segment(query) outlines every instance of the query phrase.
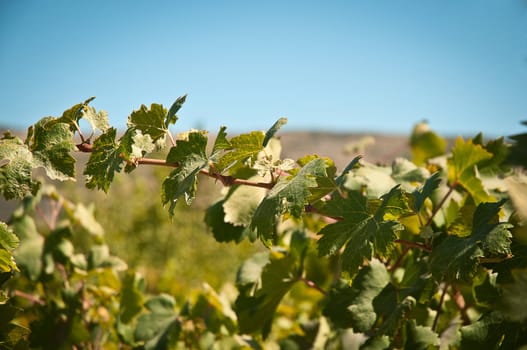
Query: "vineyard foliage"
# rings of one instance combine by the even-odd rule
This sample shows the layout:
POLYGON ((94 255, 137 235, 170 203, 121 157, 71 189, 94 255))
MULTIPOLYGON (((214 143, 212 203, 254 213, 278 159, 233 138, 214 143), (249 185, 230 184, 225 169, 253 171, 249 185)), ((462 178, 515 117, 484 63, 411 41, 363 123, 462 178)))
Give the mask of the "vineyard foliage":
MULTIPOLYGON (((109 123, 107 114, 89 105, 93 97, 66 110, 61 117, 45 117, 29 128, 25 140, 6 132, 0 140, 0 190, 5 199, 21 201, 8 223, 0 223, 0 349, 188 349, 377 349, 400 348, 423 349, 513 349, 527 346, 527 178, 523 169, 526 165, 527 133, 488 141, 480 134, 470 139, 457 138, 452 145, 420 123, 410 137, 412 160, 397 158, 389 165, 371 164, 358 155, 342 170, 329 158, 311 154, 295 160, 281 158, 278 133, 288 120, 281 118, 265 132, 256 131, 229 137, 225 126, 220 128, 211 142, 207 131, 191 130, 174 137, 171 133, 186 96, 178 98, 168 110, 156 103, 131 112, 125 132, 119 134, 109 123), (233 246, 247 241, 264 246, 240 264, 235 281, 226 281, 218 291, 207 284, 188 294, 149 293, 144 277, 115 255, 91 204, 72 200, 34 173, 40 168, 52 180, 76 180, 77 152, 90 154, 82 170, 87 188, 107 192, 121 173, 130 173, 139 167, 164 167, 171 170, 160 186, 160 202, 167 210, 166 215, 176 220, 180 201, 192 206, 199 184, 208 180, 223 185, 222 197, 209 205, 203 218, 213 239, 233 246), (80 126, 87 121, 90 136, 80 126)), ((114 220, 132 220, 123 216, 114 220)))

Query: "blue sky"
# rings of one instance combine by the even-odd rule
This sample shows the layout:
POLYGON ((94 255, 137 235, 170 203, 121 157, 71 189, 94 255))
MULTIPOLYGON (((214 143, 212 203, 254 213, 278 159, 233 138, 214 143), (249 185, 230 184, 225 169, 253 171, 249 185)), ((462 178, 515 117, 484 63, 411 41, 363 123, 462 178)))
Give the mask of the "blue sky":
POLYGON ((188 98, 174 131, 184 131, 190 128, 204 128, 214 132, 223 124, 232 132, 266 129, 281 117, 289 117, 285 130, 320 130, 344 132, 383 132, 408 134, 416 122, 427 119, 433 129, 445 135, 472 135, 481 130, 488 136, 508 135, 524 131, 519 122, 527 119, 527 0, 448 0, 296 1, 136 1, 127 0, 55 1, 0 0, 0 126, 25 128, 45 115, 59 116, 63 110, 94 95, 94 107, 108 111, 111 125, 124 128, 128 114, 142 104, 161 103, 168 107, 177 96, 187 93, 188 98))

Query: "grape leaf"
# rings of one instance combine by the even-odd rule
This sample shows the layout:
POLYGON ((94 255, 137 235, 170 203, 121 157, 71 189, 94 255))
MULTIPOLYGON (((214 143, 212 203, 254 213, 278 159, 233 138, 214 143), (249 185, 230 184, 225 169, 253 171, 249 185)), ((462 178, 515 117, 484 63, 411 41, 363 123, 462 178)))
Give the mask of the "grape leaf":
POLYGON ((279 118, 273 125, 265 134, 264 140, 263 141, 261 146, 266 147, 269 141, 278 131, 281 127, 287 123, 287 118, 279 118))
POLYGON ((269 245, 274 234, 275 226, 279 221, 281 215, 287 212, 296 217, 300 217, 310 195, 310 188, 315 188, 317 185, 317 178, 326 176, 326 163, 323 159, 317 158, 308 163, 294 176, 286 178, 282 177, 274 186, 256 209, 253 216, 250 227, 254 230, 261 239, 264 244, 269 245))
POLYGON ((413 207, 416 213, 420 212, 424 204, 425 200, 431 196, 434 191, 438 188, 441 182, 440 173, 436 172, 426 180, 423 186, 419 188, 412 192, 414 198, 413 207))
POLYGON ((452 155, 448 160, 448 180, 451 185, 459 184, 468 191, 476 203, 496 201, 495 199, 486 192, 480 179, 477 175, 476 170, 478 163, 492 158, 492 154, 487 151, 480 145, 474 144, 471 139, 466 142, 459 136, 452 151, 452 155))
MULTIPOLYGON (((465 326, 460 329, 461 333, 461 349, 477 350, 491 348, 494 349, 516 349, 519 344, 517 344, 520 324, 515 324, 505 321, 504 317, 499 311, 493 311, 483 315, 479 320, 469 325, 465 326)), ((522 303, 522 309, 524 308, 522 303)))
POLYGON ((23 144, 21 140, 6 134, 0 141, 0 191, 6 200, 21 199, 30 194, 36 194, 40 186, 39 182, 32 180, 32 171, 33 157, 27 146, 23 144))
POLYGON ((216 293, 209 285, 205 283, 204 286, 205 291, 199 295, 197 301, 193 306, 190 315, 194 319, 201 319, 203 320, 208 331, 219 333, 224 326, 230 333, 235 333, 236 329, 236 315, 230 306, 229 302, 216 293))
POLYGON ((98 112, 96 110, 94 107, 86 105, 82 109, 82 118, 88 121, 93 131, 99 130, 103 133, 107 131, 110 127, 108 119, 108 114, 106 111, 102 110, 98 112))
POLYGON ((147 134, 151 136, 154 142, 165 136, 167 131, 167 127, 165 120, 167 113, 165 109, 162 105, 153 103, 149 109, 144 105, 140 106, 139 110, 133 111, 129 117, 128 122, 128 127, 136 130, 140 130, 143 135, 147 134))
POLYGON ((185 93, 185 95, 178 97, 174 103, 173 103, 165 117, 165 127, 167 127, 167 129, 170 124, 175 124, 178 118, 176 114, 180 109, 186 101, 187 96, 185 93))
POLYGON ((226 127, 222 126, 219 131, 216 137, 210 158, 214 161, 216 161, 216 157, 220 154, 221 151, 230 149, 232 148, 231 143, 227 140, 226 135, 226 127))
POLYGON ((43 167, 50 178, 60 180, 75 180, 75 159, 71 156, 70 152, 77 150, 72 140, 74 135, 68 124, 56 122, 56 118, 48 117, 42 119, 34 125, 31 137, 28 141, 30 151, 33 153, 33 162, 35 167, 43 167))
POLYGON ((85 110, 89 103, 95 99, 95 97, 91 97, 83 102, 75 105, 64 111, 61 117, 55 119, 55 122, 68 124, 71 131, 74 132, 78 129, 76 126, 78 122, 84 115, 85 110))
POLYGON ((148 134, 143 135, 141 130, 135 130, 135 134, 132 138, 132 149, 131 156, 137 158, 141 158, 147 153, 153 152, 156 147, 150 135, 148 134))
POLYGON ((417 301, 411 296, 406 296, 401 302, 397 304, 395 308, 388 314, 385 320, 382 324, 377 331, 378 334, 389 335, 393 337, 396 333, 401 327, 401 323, 408 315, 415 306, 417 301))
POLYGON ((91 153, 84 172, 87 177, 86 186, 91 189, 96 188, 101 189, 105 192, 107 192, 116 172, 120 172, 122 170, 123 160, 121 156, 122 148, 115 142, 116 134, 116 128, 109 128, 107 132, 98 137, 94 142, 93 147, 93 152, 91 153))
MULTIPOLYGON (((245 186, 237 186, 230 191, 223 204, 223 206, 225 213, 225 221, 237 226, 247 226, 251 224, 251 221, 254 214, 259 205, 266 195, 266 189, 257 187, 245 186)), ((255 179, 258 177, 253 177, 248 180, 255 179)))
POLYGON ((190 205, 194 198, 198 181, 197 176, 201 170, 208 166, 209 161, 206 152, 207 138, 202 132, 192 132, 188 134, 188 140, 177 140, 175 147, 172 147, 167 157, 167 162, 177 164, 177 168, 170 173, 163 183, 162 192, 162 196, 163 206, 170 202, 169 211, 170 215, 173 216, 176 202, 181 196, 185 196, 186 203, 190 205))
POLYGON ((413 157, 413 162, 418 165, 424 164, 427 160, 444 154, 446 150, 446 141, 431 130, 426 122, 423 122, 416 125, 413 130, 410 141, 410 144, 413 157))
POLYGON ((373 301, 381 292, 390 281, 390 277, 384 265, 374 258, 369 264, 359 271, 351 286, 342 281, 331 289, 327 297, 323 311, 323 315, 329 318, 337 328, 346 328, 353 327, 354 330, 360 332, 367 332, 373 327, 377 319, 377 315, 373 305, 373 301))
POLYGON ((323 236, 317 241, 319 256, 334 255, 346 244, 342 257, 343 269, 353 275, 362 264, 364 259, 370 260, 375 252, 381 256, 387 256, 390 251, 397 236, 396 232, 405 229, 402 225, 396 221, 383 219, 386 214, 393 215, 407 210, 399 205, 402 205, 400 200, 392 201, 401 194, 401 190, 397 186, 381 198, 381 204, 376 208, 369 208, 368 201, 359 191, 346 191, 346 198, 339 196, 333 196, 326 206, 320 209, 321 214, 342 219, 325 227, 317 234, 323 236))
POLYGON ((474 214, 472 228, 472 233, 467 237, 449 236, 444 239, 436 246, 433 249, 430 262, 433 275, 438 279, 446 278, 448 280, 462 280, 471 281, 477 269, 479 258, 493 256, 504 256, 510 254, 510 245, 512 236, 509 230, 510 224, 497 222, 498 214, 504 201, 494 203, 483 203, 478 206, 474 214))
POLYGON ((430 346, 440 346, 439 335, 433 331, 430 327, 421 326, 416 324, 416 321, 412 319, 407 324, 407 332, 408 338, 404 347, 410 349, 422 350, 426 350, 430 349, 430 346))
POLYGON ((357 156, 346 166, 342 172, 335 180, 336 185, 340 187, 342 186, 345 180, 346 176, 351 170, 359 167, 360 163, 359 162, 362 158, 361 156, 357 156))
POLYGON ((230 140, 231 150, 221 157, 216 165, 217 169, 220 173, 231 167, 236 163, 245 161, 249 159, 255 159, 259 152, 263 150, 263 145, 264 133, 255 131, 248 134, 244 134, 234 137, 230 140))
POLYGON ((15 271, 19 271, 14 258, 12 255, 13 250, 18 247, 19 239, 7 225, 6 223, 0 222, 0 273, 5 272, 15 271))
POLYGON ((297 263, 293 257, 276 251, 271 251, 268 255, 267 253, 256 255, 244 263, 240 269, 237 280, 237 286, 240 292, 235 302, 235 310, 238 317, 238 325, 240 333, 245 334, 255 333, 260 330, 264 338, 269 334, 273 317, 277 307, 283 297, 297 281, 298 273, 297 263))
POLYGON ((501 308, 506 317, 511 320, 523 322, 523 321, 527 320, 527 310, 525 307, 525 301, 527 297, 527 269, 513 269, 511 272, 514 282, 507 284, 501 286, 502 293, 501 308))
POLYGON ((216 241, 221 242, 229 242, 234 241, 239 242, 245 237, 244 233, 246 228, 242 226, 237 226, 229 222, 225 219, 224 204, 224 200, 221 200, 212 205, 206 210, 205 219, 207 226, 211 229, 213 234, 216 241))
POLYGON ((145 303, 145 307, 149 310, 149 313, 144 314, 139 317, 137 323, 137 327, 135 333, 135 340, 144 342, 144 350, 165 349, 174 348, 181 331, 181 325, 174 310, 175 304, 174 299, 170 296, 162 294, 151 298, 145 303))

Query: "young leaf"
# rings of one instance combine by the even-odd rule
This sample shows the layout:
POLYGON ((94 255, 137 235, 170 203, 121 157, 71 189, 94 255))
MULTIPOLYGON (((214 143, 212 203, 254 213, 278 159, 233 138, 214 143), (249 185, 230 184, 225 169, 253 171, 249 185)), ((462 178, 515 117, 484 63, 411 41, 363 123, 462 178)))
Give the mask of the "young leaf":
POLYGON ((362 264, 364 259, 370 260, 375 252, 381 256, 387 256, 397 236, 396 232, 405 229, 398 221, 384 220, 385 214, 393 215, 406 210, 402 205, 402 201, 392 201, 400 193, 400 189, 394 187, 389 193, 383 196, 381 205, 371 212, 368 206, 367 200, 360 192, 350 191, 346 193, 346 198, 339 196, 333 196, 326 206, 320 210, 322 214, 342 219, 332 224, 325 226, 318 234, 323 236, 317 241, 319 256, 335 255, 345 244, 344 252, 342 258, 343 269, 353 275, 362 264))
POLYGON ((410 141, 410 144, 413 157, 413 162, 418 165, 424 164, 427 160, 444 154, 446 149, 446 141, 431 130, 426 122, 423 122, 416 125, 413 130, 410 141))
POLYGON ((143 135, 147 134, 151 136, 154 142, 165 136, 167 131, 167 126, 165 123, 165 116, 168 114, 161 104, 151 104, 150 109, 148 109, 145 105, 141 105, 139 110, 133 111, 129 117, 128 122, 128 126, 137 130, 140 130, 143 135))
POLYGON ((73 140, 73 133, 68 125, 64 123, 60 123, 54 118, 48 117, 42 119, 34 125, 33 135, 29 141, 29 148, 33 155, 33 162, 35 167, 39 166, 44 168, 49 178, 60 180, 75 180, 75 159, 71 156, 70 152, 76 150, 73 140))
POLYGON ((317 178, 326 176, 326 162, 322 159, 316 158, 301 168, 299 172, 293 178, 281 178, 271 190, 260 204, 254 213, 251 224, 251 229, 255 230, 263 242, 268 245, 273 237, 275 226, 279 221, 281 215, 287 212, 296 217, 300 217, 303 210, 311 193, 309 189, 317 186, 317 178))
POLYGON ((262 147, 266 147, 269 141, 278 131, 281 127, 287 123, 287 118, 279 118, 273 125, 265 134, 265 136, 262 145, 264 146, 262 147))
POLYGON ((484 202, 491 202, 496 200, 487 193, 483 186, 481 181, 477 175, 476 170, 478 163, 492 158, 492 154, 487 151, 480 145, 476 145, 469 139, 466 143, 460 136, 456 141, 455 145, 452 151, 452 155, 448 160, 448 180, 451 185, 455 184, 459 184, 469 192, 477 204, 484 202))
POLYGON ((35 194, 40 186, 39 182, 32 180, 33 157, 26 145, 24 145, 20 139, 4 135, 4 138, 0 139, 0 191, 6 200, 21 199, 30 194, 35 194))
POLYGON ((482 315, 482 316, 478 321, 461 328, 461 349, 477 350, 490 348, 495 349, 513 349, 518 348, 518 338, 519 324, 513 324, 505 322, 503 315, 497 311, 493 311, 482 315))
POLYGON ((108 113, 103 110, 97 112, 95 108, 91 106, 85 105, 82 110, 82 118, 88 121, 93 131, 97 130, 97 129, 104 133, 110 128, 108 117, 108 113))
POLYGON ((121 158, 122 148, 116 144, 115 140, 116 136, 116 128, 110 128, 103 134, 96 139, 93 145, 93 151, 91 154, 85 169, 84 173, 87 177, 86 186, 91 189, 96 188, 107 192, 116 172, 122 171, 123 159, 121 158))
POLYGON ((338 187, 341 187, 344 182, 346 176, 352 169, 356 168, 360 165, 359 161, 363 158, 361 156, 357 156, 349 163, 348 164, 339 176, 335 179, 335 183, 336 183, 338 187))
POLYGON ((194 200, 197 184, 197 177, 200 171, 208 166, 208 158, 206 154, 207 137, 203 133, 197 132, 191 132, 188 136, 188 140, 177 140, 175 147, 172 147, 167 157, 167 163, 178 163, 178 167, 164 180, 162 190, 162 200, 164 205, 170 202, 169 213, 173 217, 176 202, 183 194, 188 205, 194 200))
POLYGON ((226 135, 227 137, 226 131, 226 127, 222 126, 217 134, 210 158, 214 161, 216 161, 216 157, 220 154, 221 151, 227 150, 232 148, 231 143, 227 140, 226 135))
POLYGON ((425 200, 431 196, 434 191, 438 188, 441 182, 440 173, 436 172, 425 181, 424 185, 420 188, 415 190, 412 194, 414 198, 413 206, 416 213, 420 212, 424 204, 425 200))
POLYGON ((351 286, 342 281, 339 284, 332 288, 327 298, 323 311, 323 315, 329 318, 337 328, 346 328, 353 327, 354 330, 360 332, 369 332, 378 318, 373 305, 373 301, 381 292, 390 281, 390 277, 384 265, 377 260, 373 259, 369 264, 359 271, 351 286))
POLYGON ((19 239, 7 225, 6 223, 0 222, 0 273, 7 272, 15 271, 19 271, 15 261, 12 255, 13 250, 18 247, 19 239))
POLYGON ((90 97, 82 103, 77 104, 64 111, 61 117, 54 120, 58 123, 63 123, 68 124, 72 132, 76 132, 76 124, 83 116, 85 109, 91 101, 95 99, 95 97, 90 97))
POLYGON ((246 334, 254 333, 261 330, 264 339, 269 334, 275 311, 284 295, 289 291, 296 281, 297 263, 292 256, 283 254, 278 252, 271 252, 269 256, 266 254, 257 255, 243 264, 238 274, 237 285, 240 293, 235 302, 235 310, 238 317, 238 326, 241 334, 246 334))
POLYGON ((497 223, 497 219, 500 209, 504 202, 502 201, 497 203, 483 203, 478 206, 473 218, 472 232, 469 237, 448 236, 435 247, 433 249, 430 262, 432 272, 437 279, 445 278, 448 280, 462 280, 471 281, 476 271, 481 257, 504 256, 510 253, 510 240, 512 236, 508 229, 512 226, 506 223, 497 223))
POLYGON ((220 173, 234 165, 237 162, 242 162, 250 159, 254 159, 263 148, 263 142, 264 134, 261 132, 252 132, 249 134, 243 134, 235 137, 230 140, 232 150, 228 152, 217 161, 216 168, 220 173))
POLYGON ((186 93, 185 95, 178 97, 174 103, 173 103, 165 117, 165 126, 167 129, 170 124, 175 124, 178 118, 176 114, 180 109, 185 102, 187 97, 186 93))

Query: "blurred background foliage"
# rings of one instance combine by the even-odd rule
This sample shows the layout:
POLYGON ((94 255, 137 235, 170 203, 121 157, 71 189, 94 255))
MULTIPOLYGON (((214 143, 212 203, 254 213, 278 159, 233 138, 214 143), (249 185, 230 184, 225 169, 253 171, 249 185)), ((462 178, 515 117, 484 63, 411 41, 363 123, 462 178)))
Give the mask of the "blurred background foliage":
MULTIPOLYGON (((153 293, 165 292, 174 295, 183 295, 202 286, 203 280, 217 290, 226 282, 234 282, 237 269, 242 261, 263 247, 260 242, 250 243, 247 239, 240 243, 219 243, 213 238, 204 221, 205 210, 220 194, 222 186, 207 179, 200 182, 197 198, 189 208, 184 202, 178 203, 175 215, 171 220, 160 200, 160 188, 164 178, 171 169, 151 167, 141 167, 129 175, 123 174, 117 176, 108 193, 88 190, 82 185, 83 179, 81 175, 76 182, 54 183, 59 191, 66 197, 75 202, 81 202, 91 206, 98 221, 104 229, 105 240, 114 255, 118 256, 128 263, 129 268, 136 270, 144 276, 147 283, 147 291, 153 293)), ((79 249, 88 244, 83 237, 74 237, 74 242, 79 249)), ((77 169, 82 169, 80 164, 77 169)))

